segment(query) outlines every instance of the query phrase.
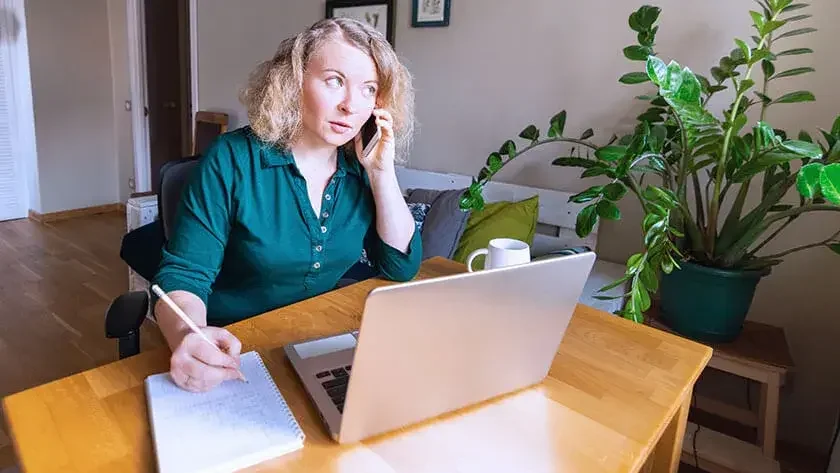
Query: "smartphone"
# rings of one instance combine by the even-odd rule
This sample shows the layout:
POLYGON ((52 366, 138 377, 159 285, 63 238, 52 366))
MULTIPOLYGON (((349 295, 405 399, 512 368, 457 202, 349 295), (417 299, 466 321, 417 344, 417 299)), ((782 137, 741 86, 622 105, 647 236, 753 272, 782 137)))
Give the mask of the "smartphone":
POLYGON ((376 124, 376 115, 372 115, 361 128, 361 143, 363 151, 362 157, 367 157, 376 146, 381 136, 379 128, 376 124))

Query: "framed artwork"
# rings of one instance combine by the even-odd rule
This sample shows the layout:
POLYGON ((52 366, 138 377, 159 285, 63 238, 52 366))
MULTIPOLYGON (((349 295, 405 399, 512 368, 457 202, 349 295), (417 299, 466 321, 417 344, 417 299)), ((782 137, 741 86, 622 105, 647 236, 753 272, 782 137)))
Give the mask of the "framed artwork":
POLYGON ((432 27, 449 26, 451 2, 451 0, 413 0, 412 19, 412 27, 432 27))
POLYGON ((352 18, 367 23, 382 33, 393 46, 394 44, 394 30, 395 0, 327 0, 326 5, 326 18, 352 18))

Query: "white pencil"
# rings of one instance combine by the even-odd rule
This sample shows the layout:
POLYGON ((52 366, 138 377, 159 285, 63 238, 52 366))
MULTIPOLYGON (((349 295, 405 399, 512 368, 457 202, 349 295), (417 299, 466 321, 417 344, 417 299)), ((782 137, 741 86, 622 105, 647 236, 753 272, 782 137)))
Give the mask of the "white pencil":
MULTIPOLYGON (((152 285, 150 289, 173 310, 188 326, 192 331, 199 335, 202 339, 222 353, 224 353, 219 346, 208 338, 199 328, 190 317, 186 315, 178 305, 157 285, 152 285)), ((247 382, 247 380, 242 372, 237 369, 241 380, 247 382)))

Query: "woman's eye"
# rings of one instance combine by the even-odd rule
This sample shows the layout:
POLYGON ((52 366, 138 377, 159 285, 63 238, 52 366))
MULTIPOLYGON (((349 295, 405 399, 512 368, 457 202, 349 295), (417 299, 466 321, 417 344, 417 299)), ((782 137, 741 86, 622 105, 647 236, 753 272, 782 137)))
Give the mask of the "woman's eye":
POLYGON ((331 77, 326 80, 327 85, 330 87, 339 87, 343 84, 342 83, 341 79, 338 77, 331 77))
POLYGON ((370 97, 375 96, 377 91, 376 87, 372 86, 366 86, 364 90, 367 96, 370 97))

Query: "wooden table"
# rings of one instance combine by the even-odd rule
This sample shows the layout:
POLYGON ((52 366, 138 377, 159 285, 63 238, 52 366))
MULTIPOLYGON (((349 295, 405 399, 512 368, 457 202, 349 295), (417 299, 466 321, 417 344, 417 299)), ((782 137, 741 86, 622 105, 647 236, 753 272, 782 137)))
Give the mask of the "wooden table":
MULTIPOLYGON (((369 280, 232 325, 228 328, 243 342, 244 351, 255 349, 262 355, 274 379, 308 437, 304 449, 257 466, 251 471, 349 472, 442 471, 616 472, 637 471, 676 472, 693 385, 712 355, 708 347, 583 306, 578 306, 548 377, 539 385, 365 442, 343 446, 331 441, 281 349, 283 344, 308 337, 332 334, 358 328, 365 296, 375 287, 391 283, 379 280, 369 280)), ((4 407, 19 462, 25 472, 153 472, 155 467, 142 382, 147 375, 168 370, 169 350, 161 348, 5 397, 4 407)), ((465 266, 439 258, 424 262, 419 278, 462 272, 465 266)))

